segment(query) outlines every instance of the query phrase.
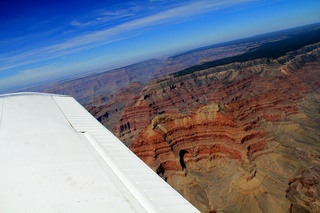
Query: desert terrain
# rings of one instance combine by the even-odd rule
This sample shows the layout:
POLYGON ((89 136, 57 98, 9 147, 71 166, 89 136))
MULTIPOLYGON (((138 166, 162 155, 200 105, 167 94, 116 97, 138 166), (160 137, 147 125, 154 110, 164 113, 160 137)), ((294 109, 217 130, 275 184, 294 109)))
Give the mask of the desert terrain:
POLYGON ((78 79, 58 83, 41 88, 33 88, 29 90, 73 95, 78 100, 102 123, 167 182, 178 191, 202 212, 320 212, 320 143, 320 24, 309 26, 236 41, 194 50, 163 59, 154 59, 107 72, 99 73, 78 79))

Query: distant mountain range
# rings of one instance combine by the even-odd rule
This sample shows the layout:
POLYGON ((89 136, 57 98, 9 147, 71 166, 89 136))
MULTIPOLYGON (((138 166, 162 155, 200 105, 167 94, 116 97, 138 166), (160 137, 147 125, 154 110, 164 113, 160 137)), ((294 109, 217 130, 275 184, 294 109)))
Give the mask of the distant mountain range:
POLYGON ((67 94, 72 96, 85 105, 94 99, 94 97, 103 94, 110 94, 134 82, 140 82, 144 84, 150 80, 165 76, 169 74, 182 75, 198 70, 205 69, 212 67, 226 64, 237 61, 240 62, 262 57, 278 57, 287 52, 301 47, 309 43, 313 43, 319 40, 320 23, 315 24, 276 32, 256 36, 194 49, 189 51, 172 56, 166 59, 154 59, 141 62, 131 65, 112 70, 89 75, 78 78, 30 88, 23 91, 51 92, 52 93, 67 94), (281 50, 277 47, 282 46, 281 50))

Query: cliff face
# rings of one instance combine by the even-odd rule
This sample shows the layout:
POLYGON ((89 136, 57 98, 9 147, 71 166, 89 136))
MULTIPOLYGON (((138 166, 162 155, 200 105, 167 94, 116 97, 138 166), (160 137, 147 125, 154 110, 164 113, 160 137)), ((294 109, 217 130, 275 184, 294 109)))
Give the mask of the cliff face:
POLYGON ((142 159, 171 185, 203 212, 209 211, 248 212, 296 212, 307 211, 320 212, 319 186, 320 168, 320 104, 320 44, 314 44, 274 60, 258 59, 242 63, 236 63, 200 71, 182 76, 170 76, 150 82, 139 94, 128 102, 112 131, 142 159))

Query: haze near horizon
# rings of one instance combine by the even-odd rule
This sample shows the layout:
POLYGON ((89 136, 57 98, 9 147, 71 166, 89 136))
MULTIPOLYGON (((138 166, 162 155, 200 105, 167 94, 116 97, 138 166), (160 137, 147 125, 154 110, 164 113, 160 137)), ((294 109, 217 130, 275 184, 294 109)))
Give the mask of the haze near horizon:
POLYGON ((212 44, 284 29, 320 22, 320 2, 312 0, 301 1, 295 0, 228 0, 224 1, 208 0, 199 0, 175 1, 171 0, 127 1, 59 1, 9 1, 5 0, 0 2, 0 75, 0 93, 70 77, 99 70, 106 70, 153 58, 212 44))

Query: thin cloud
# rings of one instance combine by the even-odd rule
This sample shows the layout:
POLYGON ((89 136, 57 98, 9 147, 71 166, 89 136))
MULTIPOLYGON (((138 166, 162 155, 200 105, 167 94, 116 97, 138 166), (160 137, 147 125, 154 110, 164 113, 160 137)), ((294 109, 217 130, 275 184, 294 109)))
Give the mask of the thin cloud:
MULTIPOLYGON (((40 57, 43 60, 48 60, 54 58, 63 56, 68 54, 82 51, 109 43, 125 39, 131 36, 135 36, 137 34, 131 32, 156 26, 160 24, 172 23, 174 21, 178 20, 199 14, 211 11, 219 10, 224 8, 247 3, 254 2, 254 0, 240 0, 214 1, 204 0, 202 1, 195 1, 185 5, 166 10, 162 12, 138 19, 129 21, 103 30, 99 30, 82 35, 73 37, 68 39, 63 42, 54 45, 42 47, 29 51, 4 59, 4 60, 8 62, 6 67, 0 68, 0 70, 17 67, 38 61, 40 57)), ((104 23, 108 21, 106 16, 125 17, 124 12, 118 12, 110 13, 105 12, 105 19, 100 19, 95 21, 100 21, 100 23, 104 23)), ((81 26, 93 24, 93 22, 82 23, 78 21, 74 21, 70 24, 74 26, 81 26)))
POLYGON ((84 24, 79 21, 75 20, 71 22, 70 25, 75 27, 84 26, 82 25, 84 24))
POLYGON ((67 64, 62 68, 57 64, 52 64, 41 66, 34 68, 26 69, 14 75, 9 76, 0 78, 0 88, 0 92, 4 92, 6 91, 1 91, 3 88, 7 88, 7 90, 12 90, 16 89, 17 85, 20 87, 27 87, 48 81, 53 80, 58 80, 62 78, 67 72, 70 77, 75 74, 84 73, 89 67, 95 69, 102 68, 95 62, 103 60, 109 56, 105 55, 86 61, 78 62, 76 65, 72 64, 67 64), (89 61, 89 66, 88 64, 89 61))

